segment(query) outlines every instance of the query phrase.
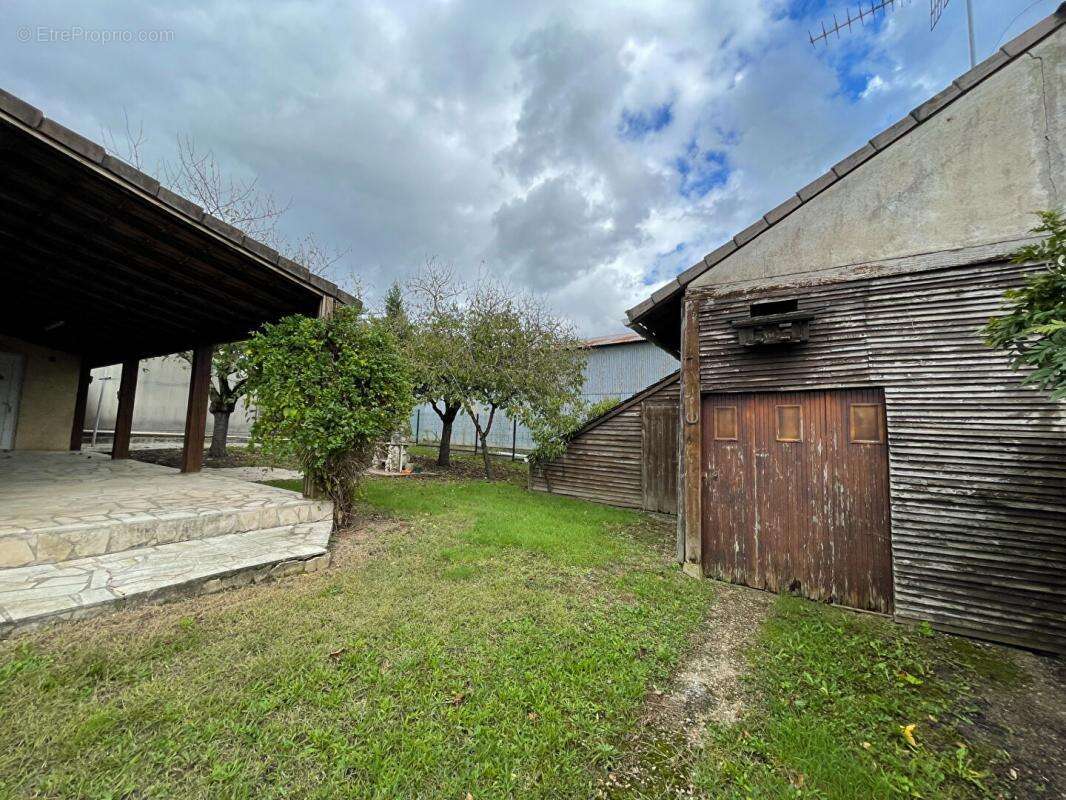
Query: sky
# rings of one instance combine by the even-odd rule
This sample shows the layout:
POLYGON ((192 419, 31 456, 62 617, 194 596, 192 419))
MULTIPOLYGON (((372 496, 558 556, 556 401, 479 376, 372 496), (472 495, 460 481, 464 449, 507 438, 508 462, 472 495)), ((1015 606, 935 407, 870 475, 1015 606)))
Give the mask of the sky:
MULTIPOLYGON (((121 136, 127 118, 144 131, 144 164, 175 156, 177 135, 189 135, 233 176, 252 179, 290 207, 279 224, 289 239, 309 234, 347 255, 332 277, 346 283, 355 275, 371 305, 434 258, 470 280, 481 274, 542 295, 587 336, 621 332, 626 310, 969 69, 964 0, 950 0, 935 31, 930 31, 928 0, 905 0, 872 23, 813 48, 807 33, 859 6, 854 0, 681 0, 549 2, 243 0, 146 3, 141 0, 0 0, 0 87, 40 107, 46 115, 99 142, 108 130, 121 136)), ((978 60, 1055 10, 1059 0, 974 0, 978 60)))

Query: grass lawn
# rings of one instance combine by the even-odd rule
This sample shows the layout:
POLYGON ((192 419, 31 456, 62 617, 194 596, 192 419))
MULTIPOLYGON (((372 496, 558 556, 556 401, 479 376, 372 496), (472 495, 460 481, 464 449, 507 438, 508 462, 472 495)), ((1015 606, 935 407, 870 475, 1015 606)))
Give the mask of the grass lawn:
POLYGON ((375 478, 363 487, 364 500, 381 513, 411 520, 329 571, 60 628, 0 643, 0 797, 137 798, 501 798, 674 797, 678 789, 712 797, 794 798, 985 797, 988 753, 958 743, 952 722, 976 684, 1013 678, 970 644, 787 598, 777 602, 751 654, 752 705, 736 727, 707 730, 702 748, 679 742, 642 713, 649 690, 666 684, 715 598, 715 584, 684 577, 671 562, 672 529, 637 514, 525 491, 512 483, 375 478), (634 760, 651 779, 615 787, 605 777, 634 760), (904 740, 899 726, 916 722, 914 747, 904 740))

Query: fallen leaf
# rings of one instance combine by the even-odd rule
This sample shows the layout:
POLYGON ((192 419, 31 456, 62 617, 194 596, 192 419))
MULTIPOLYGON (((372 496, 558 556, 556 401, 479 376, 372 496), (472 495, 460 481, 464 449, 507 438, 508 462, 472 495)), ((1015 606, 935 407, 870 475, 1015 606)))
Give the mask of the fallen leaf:
POLYGON ((914 736, 913 733, 917 725, 913 723, 905 726, 900 726, 901 735, 911 748, 917 748, 918 745, 914 736))
POLYGON ((342 655, 346 652, 347 648, 342 647, 338 649, 331 651, 328 655, 330 659, 337 660, 342 655))
POLYGON ((461 705, 465 702, 467 696, 466 693, 458 693, 452 697, 449 702, 451 705, 457 707, 461 705))

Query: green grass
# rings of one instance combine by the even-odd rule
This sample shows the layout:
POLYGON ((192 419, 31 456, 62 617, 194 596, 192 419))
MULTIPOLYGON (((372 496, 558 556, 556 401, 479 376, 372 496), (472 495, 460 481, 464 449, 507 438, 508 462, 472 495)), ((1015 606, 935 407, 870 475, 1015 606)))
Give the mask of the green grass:
POLYGON ((697 773, 697 784, 723 798, 772 797, 866 798, 873 800, 903 797, 970 798, 993 796, 991 770, 998 754, 964 743, 955 727, 973 685, 993 679, 1010 684, 1017 677, 1004 667, 993 677, 987 656, 975 644, 934 634, 928 627, 905 627, 882 619, 831 609, 791 598, 781 598, 752 658, 751 684, 763 702, 746 722, 744 738, 720 732, 697 773), (904 730, 909 730, 915 743, 907 741, 904 730))
POLYGON ((381 512, 410 519, 411 526, 378 544, 372 556, 332 571, 174 605, 108 625, 91 622, 0 644, 0 797, 305 798, 590 798, 605 788, 608 771, 635 764, 644 781, 606 793, 617 798, 668 798, 677 787, 713 798, 980 798, 994 792, 988 771, 996 756, 962 740, 953 725, 974 692, 1018 679, 1003 659, 964 641, 790 598, 778 601, 750 656, 751 705, 737 726, 707 729, 702 750, 639 720, 646 692, 666 683, 713 600, 715 584, 684 578, 671 562, 672 530, 631 512, 526 491, 509 483, 380 478, 365 482, 361 499, 381 512), (899 726, 913 723, 917 747, 905 743, 899 726))
MULTIPOLYGON (((961 639, 934 634, 929 628, 899 625, 882 618, 840 610, 789 596, 778 600, 749 657, 748 684, 753 696, 750 708, 736 726, 708 728, 703 750, 687 750, 671 740, 643 744, 652 754, 670 751, 673 769, 699 795, 732 800, 775 800, 789 798, 818 798, 822 800, 875 800, 910 797, 948 799, 1003 797, 1003 785, 994 778, 994 769, 1002 766, 1002 754, 964 740, 957 729, 975 692, 1016 687, 1019 675, 1002 650, 991 650, 961 639), (913 724, 913 745, 906 740, 903 729, 913 724)), ((648 781, 631 795, 623 792, 616 796, 667 797, 680 780, 675 773, 671 780, 648 781)))
POLYGON ((507 484, 432 482, 369 480, 363 492, 368 503, 413 518, 415 525, 362 565, 244 591, 239 602, 184 603, 153 627, 76 625, 52 635, 0 643, 0 796, 204 798, 258 797, 587 797, 637 714, 648 683, 666 678, 711 600, 711 586, 679 576, 652 539, 671 535, 631 513, 522 491, 507 484))

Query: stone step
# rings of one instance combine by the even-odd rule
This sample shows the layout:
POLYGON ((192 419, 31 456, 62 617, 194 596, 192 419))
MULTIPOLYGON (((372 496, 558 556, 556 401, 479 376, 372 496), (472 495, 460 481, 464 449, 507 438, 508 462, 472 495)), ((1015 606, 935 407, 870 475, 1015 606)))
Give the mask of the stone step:
POLYGON ((236 497, 234 503, 189 503, 186 507, 158 508, 141 511, 126 510, 104 514, 63 517, 38 522, 32 526, 0 530, 0 568, 60 563, 72 559, 122 552, 130 549, 321 521, 332 518, 329 502, 309 500, 294 493, 268 486, 256 487, 254 495, 236 497))
POLYGON ((135 602, 163 602, 178 597, 212 592, 292 574, 320 570, 328 561, 327 548, 333 520, 328 519, 149 546, 53 564, 43 564, 0 570, 0 638, 62 620, 83 619, 117 610, 135 602))

